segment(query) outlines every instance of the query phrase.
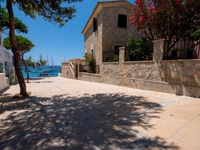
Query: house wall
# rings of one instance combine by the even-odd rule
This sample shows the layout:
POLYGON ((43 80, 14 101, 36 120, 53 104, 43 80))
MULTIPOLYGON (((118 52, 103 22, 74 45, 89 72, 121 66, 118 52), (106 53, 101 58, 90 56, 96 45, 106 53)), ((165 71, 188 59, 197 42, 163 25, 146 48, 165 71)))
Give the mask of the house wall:
POLYGON ((11 76, 14 77, 14 70, 13 59, 13 55, 11 51, 7 50, 1 45, 0 46, 0 61, 3 65, 4 71, 5 72, 7 76, 11 76))
MULTIPOLYGON (((172 93, 176 94, 176 89, 171 87, 168 83, 163 82, 159 82, 150 80, 146 80, 135 78, 125 77, 113 75, 106 75, 98 74, 98 75, 86 73, 81 72, 80 74, 79 72, 79 79, 82 80, 93 82, 96 82, 110 84, 121 86, 123 86, 140 89, 155 91, 161 92, 172 93)), ((191 90, 195 91, 199 91, 200 93, 200 89, 196 88, 191 90)), ((194 96, 194 94, 198 94, 199 93, 195 93, 192 95, 189 96, 194 96)), ((173 86, 176 87, 178 86, 173 86)))
POLYGON ((102 14, 100 13, 99 12, 98 16, 94 16, 98 19, 97 20, 98 27, 96 32, 93 32, 93 26, 92 24, 84 35, 84 49, 85 53, 91 54, 93 49, 95 60, 96 58, 96 62, 98 65, 101 61, 102 63, 102 32, 103 28, 102 21, 102 14))
POLYGON ((122 7, 118 6, 119 7, 113 7, 103 8, 101 13, 103 14, 103 41, 102 43, 103 47, 103 51, 109 51, 114 50, 114 46, 126 46, 126 45, 128 38, 129 38, 135 35, 136 37, 136 33, 133 32, 133 29, 131 24, 130 23, 129 19, 131 14, 131 10, 130 9, 126 7, 122 7), (128 15, 127 16, 127 28, 122 28, 118 27, 118 14, 128 15))
MULTIPOLYGON (((12 76, 13 79, 14 76, 14 70, 13 59, 13 55, 11 51, 9 50, 7 50, 3 47, 2 42, 2 41, 0 41, 0 61, 3 65, 3 72, 7 73, 6 74, 6 76, 12 76)), ((2 34, 0 30, 0 40, 3 40, 2 39, 2 34)))
POLYGON ((85 53, 91 53, 91 50, 94 50, 94 55, 96 59, 96 63, 100 65, 103 60, 103 52, 106 51, 113 51, 115 45, 118 46, 125 46, 127 42, 128 38, 135 36, 140 36, 135 32, 133 31, 132 26, 129 21, 130 15, 131 15, 131 11, 129 8, 122 6, 121 7, 117 6, 109 7, 102 8, 101 12, 94 18, 97 18, 98 28, 97 32, 93 32, 93 25, 90 25, 90 26, 84 35, 84 45, 85 53), (119 28, 118 25, 118 14, 122 14, 127 15, 127 28, 119 28))

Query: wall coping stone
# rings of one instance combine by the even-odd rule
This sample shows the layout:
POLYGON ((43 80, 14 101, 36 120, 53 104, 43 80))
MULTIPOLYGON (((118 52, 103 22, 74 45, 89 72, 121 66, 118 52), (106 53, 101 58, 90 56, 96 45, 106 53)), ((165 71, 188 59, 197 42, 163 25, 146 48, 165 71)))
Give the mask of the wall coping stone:
POLYGON ((102 62, 103 65, 116 64, 121 64, 118 62, 102 62))
POLYGON ((155 63, 153 60, 151 61, 125 61, 124 64, 135 64, 142 63, 140 64, 145 63, 155 63))
POLYGON ((83 72, 79 72, 80 76, 82 74, 83 75, 87 75, 100 77, 103 75, 99 74, 89 73, 83 72))
POLYGON ((62 66, 67 65, 69 65, 69 62, 66 62, 62 63, 62 66))
POLYGON ((115 65, 122 64, 136 64, 140 63, 138 64, 149 63, 153 63, 151 64, 155 63, 153 60, 151 61, 125 61, 124 63, 114 62, 103 62, 102 65, 117 64, 115 65))
POLYGON ((189 61, 196 62, 194 61, 199 62, 200 62, 200 59, 182 59, 178 60, 163 60, 160 62, 185 62, 189 61))

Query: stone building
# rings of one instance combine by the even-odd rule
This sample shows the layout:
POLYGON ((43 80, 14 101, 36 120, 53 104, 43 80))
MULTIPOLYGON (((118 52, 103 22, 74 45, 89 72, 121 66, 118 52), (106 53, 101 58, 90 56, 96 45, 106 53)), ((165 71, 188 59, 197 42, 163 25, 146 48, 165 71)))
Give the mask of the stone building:
POLYGON ((84 35, 84 48, 85 54, 92 54, 96 60, 96 64, 101 64, 102 61, 106 61, 114 54, 119 55, 119 47, 125 46, 129 37, 136 35, 133 30, 129 20, 131 13, 131 9, 133 5, 127 1, 123 0, 119 0, 117 1, 110 1, 98 2, 89 19, 82 32, 84 35))

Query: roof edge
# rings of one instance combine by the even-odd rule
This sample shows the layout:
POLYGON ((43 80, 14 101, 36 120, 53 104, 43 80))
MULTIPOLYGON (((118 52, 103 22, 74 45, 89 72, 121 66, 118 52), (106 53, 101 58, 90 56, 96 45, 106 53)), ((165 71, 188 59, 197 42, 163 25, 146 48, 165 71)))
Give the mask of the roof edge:
POLYGON ((88 20, 81 33, 83 34, 85 30, 89 23, 89 22, 94 14, 95 14, 95 12, 100 5, 107 3, 112 3, 121 2, 126 3, 133 6, 133 4, 128 1, 123 1, 125 0, 121 1, 123 0, 116 0, 114 1, 106 1, 98 2, 92 12, 88 20))

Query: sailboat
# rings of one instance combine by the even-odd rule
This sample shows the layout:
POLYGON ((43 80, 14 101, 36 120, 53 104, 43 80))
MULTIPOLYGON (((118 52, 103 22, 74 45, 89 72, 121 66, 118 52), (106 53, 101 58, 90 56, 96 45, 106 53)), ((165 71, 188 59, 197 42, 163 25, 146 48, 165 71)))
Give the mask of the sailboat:
POLYGON ((53 65, 54 61, 52 55, 51 58, 51 65, 50 67, 48 62, 48 67, 42 70, 42 73, 50 73, 58 70, 54 68, 54 63, 53 65))

